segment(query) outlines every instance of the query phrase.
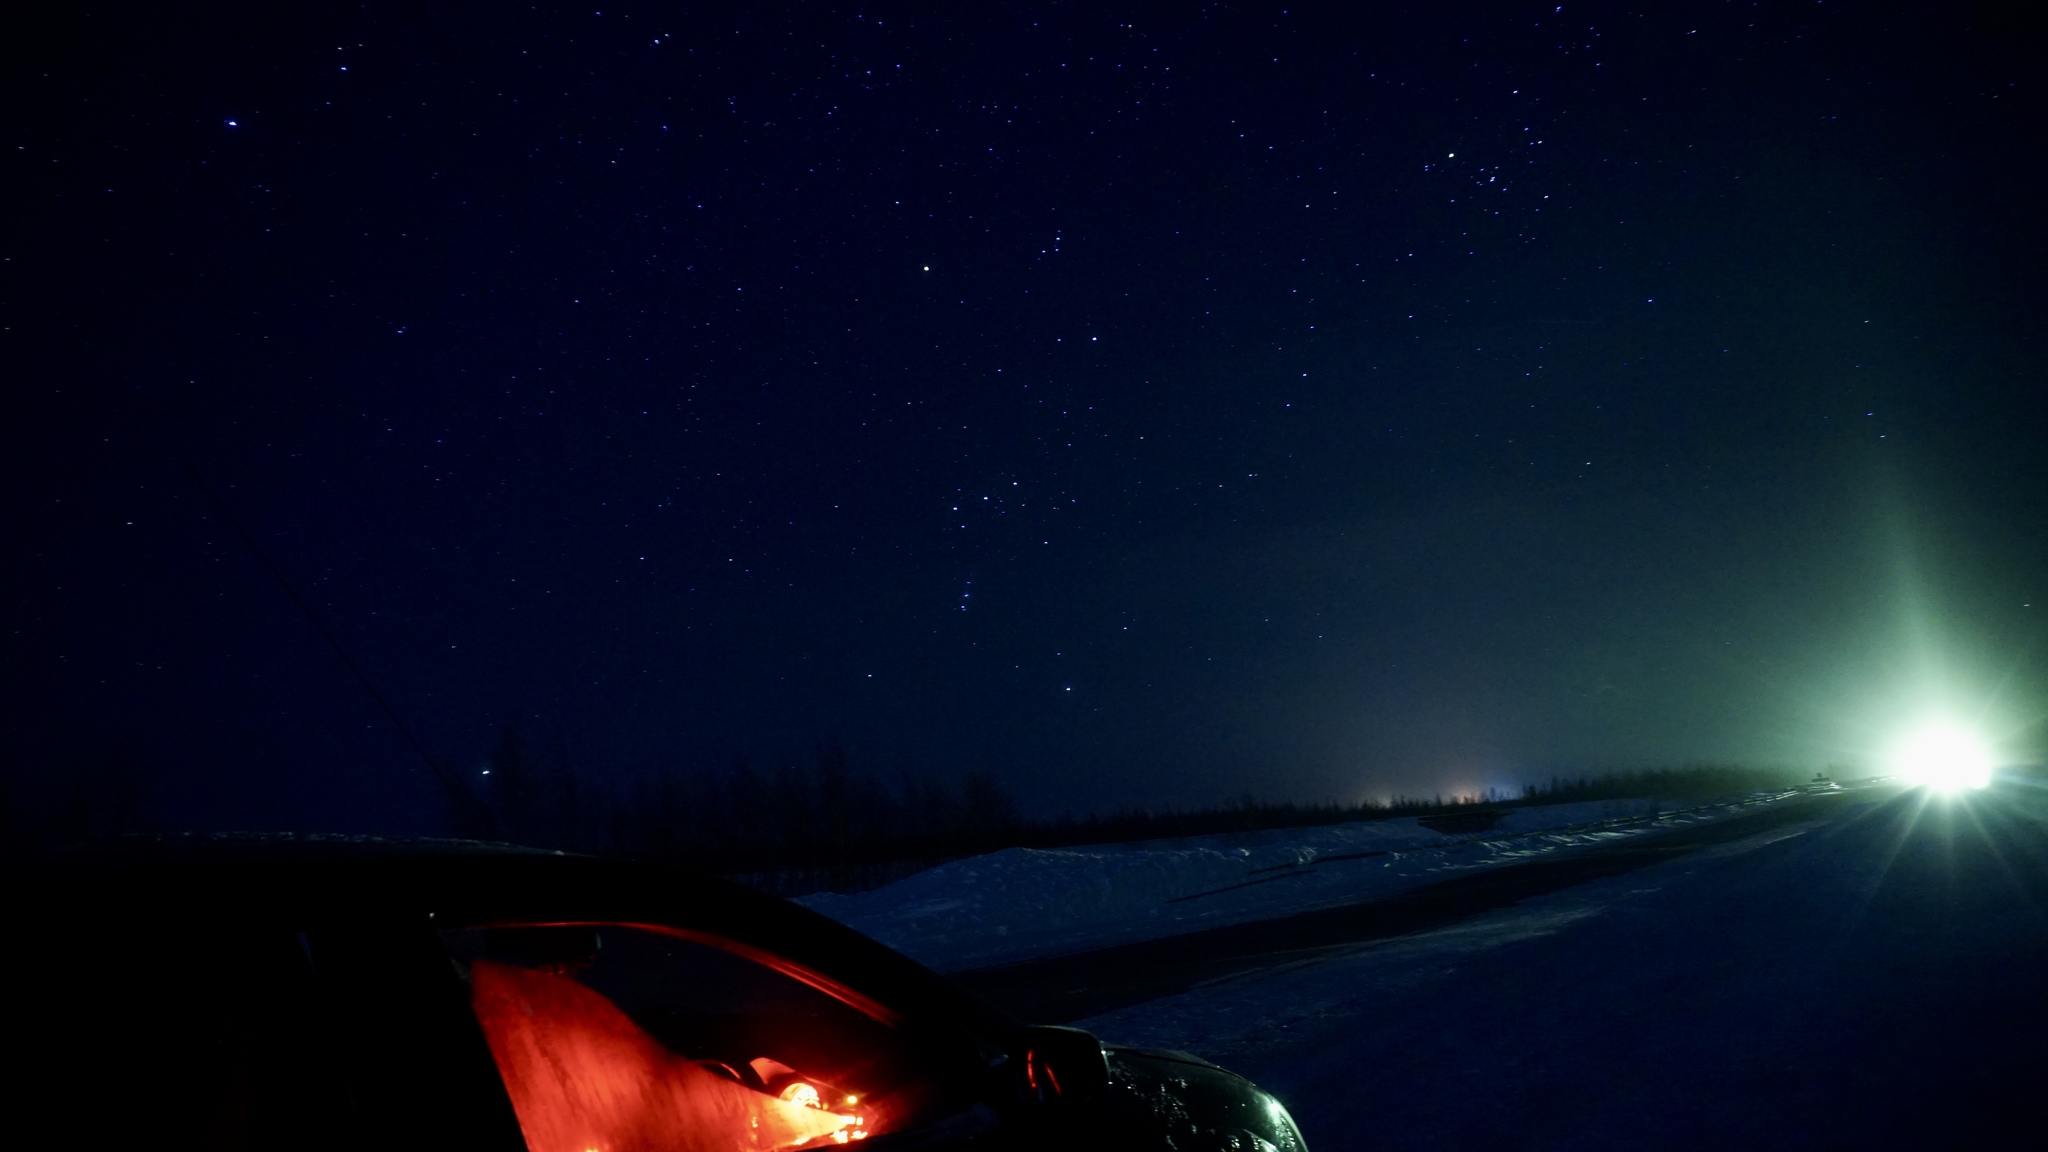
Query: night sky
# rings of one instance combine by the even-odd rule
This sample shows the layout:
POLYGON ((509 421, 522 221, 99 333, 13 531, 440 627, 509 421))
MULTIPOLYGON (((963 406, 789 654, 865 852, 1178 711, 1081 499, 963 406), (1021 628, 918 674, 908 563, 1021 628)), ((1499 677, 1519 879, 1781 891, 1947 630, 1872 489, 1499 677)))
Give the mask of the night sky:
POLYGON ((1710 762, 1876 767, 1902 724, 1943 712, 1986 727, 2009 758, 2039 757, 2048 673, 2048 381, 2043 358, 2043 46, 2028 23, 1956 5, 1824 3, 1249 5, 644 5, 45 5, 7 38, 4 142, 5 757, 23 794, 110 762, 141 766, 162 821, 177 827, 435 831, 443 803, 419 756, 222 516, 240 519, 431 754, 467 774, 512 723, 601 782, 810 756, 832 741, 872 772, 996 773, 1027 813, 1510 787, 1556 773, 1710 762))

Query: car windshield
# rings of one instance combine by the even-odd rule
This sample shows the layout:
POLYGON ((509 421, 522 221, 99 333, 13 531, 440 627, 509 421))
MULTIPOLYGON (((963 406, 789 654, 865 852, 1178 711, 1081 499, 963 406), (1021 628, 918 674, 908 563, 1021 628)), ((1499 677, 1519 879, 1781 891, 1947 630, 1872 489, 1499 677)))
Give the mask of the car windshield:
POLYGON ((938 1080, 887 1009, 826 978, 736 942, 661 927, 607 923, 493 925, 447 932, 443 937, 467 982, 471 1001, 531 1152, 570 1152, 751 1147, 789 1149, 844 1143, 916 1126, 949 1110, 938 1080))

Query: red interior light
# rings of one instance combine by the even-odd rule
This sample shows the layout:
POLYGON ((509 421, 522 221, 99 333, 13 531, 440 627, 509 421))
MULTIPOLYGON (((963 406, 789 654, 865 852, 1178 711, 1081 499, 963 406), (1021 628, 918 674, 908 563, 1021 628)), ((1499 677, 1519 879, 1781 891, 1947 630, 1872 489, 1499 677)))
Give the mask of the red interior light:
POLYGON ((844 1141, 857 1133, 858 1118, 754 1091, 667 1050, 606 997, 565 976, 479 959, 471 967, 472 1003, 509 1094, 530 1152, 695 1152, 793 1148, 827 1139, 844 1141))

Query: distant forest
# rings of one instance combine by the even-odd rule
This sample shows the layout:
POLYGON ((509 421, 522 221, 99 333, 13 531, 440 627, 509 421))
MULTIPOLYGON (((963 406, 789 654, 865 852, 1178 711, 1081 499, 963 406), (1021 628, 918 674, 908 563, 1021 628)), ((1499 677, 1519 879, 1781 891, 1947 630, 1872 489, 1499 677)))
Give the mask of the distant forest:
MULTIPOLYGON (((722 874, 781 893, 868 888, 947 860, 1015 847, 1046 848, 1178 838, 1541 804, 1648 796, 1685 799, 1785 787, 1811 778, 1794 769, 1701 766, 1555 778, 1512 794, 1410 797, 1350 804, 1270 802, 1250 796, 1203 808, 1145 808, 1027 820, 995 774, 974 771, 952 782, 906 773, 882 775, 855 766, 838 746, 827 746, 807 762, 785 762, 765 770, 741 763, 726 771, 680 770, 649 776, 623 787, 597 785, 560 749, 539 749, 517 727, 504 730, 488 755, 488 769, 466 777, 474 790, 449 798, 448 827, 458 837, 645 860, 722 874)), ((0 792, 0 823, 13 847, 54 846, 159 830, 145 774, 131 757, 75 764, 31 803, 15 792, 0 792)))
POLYGON ((1125 809, 1109 813, 1026 820, 996 775, 970 772, 953 785, 911 774, 881 776, 854 766, 841 748, 828 745, 808 763, 786 762, 766 771, 742 763, 727 772, 683 771, 643 779, 619 795, 603 796, 583 786, 563 754, 539 755, 515 728, 502 735, 493 752, 463 832, 477 838, 650 860, 729 875, 778 892, 849 891, 875 886, 939 862, 1013 847, 1050 848, 1188 837, 1528 805, 1649 796, 1684 799, 1786 787, 1808 781, 1811 773, 1782 768, 1699 766, 1551 779, 1513 794, 1407 797, 1350 804, 1263 801, 1251 796, 1204 808, 1125 809))

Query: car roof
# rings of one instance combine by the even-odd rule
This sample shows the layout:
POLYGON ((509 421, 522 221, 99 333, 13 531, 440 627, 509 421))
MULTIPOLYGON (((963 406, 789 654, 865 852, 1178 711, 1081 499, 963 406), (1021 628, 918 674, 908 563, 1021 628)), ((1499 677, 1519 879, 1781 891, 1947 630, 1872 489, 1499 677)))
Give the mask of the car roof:
POLYGON ((38 915, 63 919, 143 916, 217 926, 225 921, 300 930, 310 925, 377 921, 451 927, 489 923, 580 922, 638 923, 680 928, 746 943, 861 990, 914 1019, 943 1014, 994 1040, 1018 1028, 1018 1021, 906 957, 820 914, 720 877, 656 864, 465 840, 281 833, 159 835, 122 837, 18 863, 14 891, 33 893, 38 915))

